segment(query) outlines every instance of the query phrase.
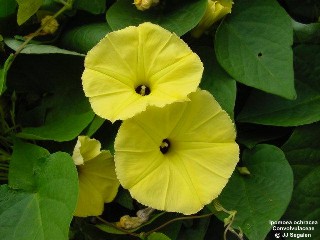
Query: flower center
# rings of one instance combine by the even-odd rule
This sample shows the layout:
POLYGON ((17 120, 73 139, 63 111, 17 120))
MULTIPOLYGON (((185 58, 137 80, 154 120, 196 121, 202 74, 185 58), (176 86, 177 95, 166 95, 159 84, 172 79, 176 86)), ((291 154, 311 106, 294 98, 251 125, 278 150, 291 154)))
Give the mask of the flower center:
POLYGON ((150 88, 144 85, 140 85, 135 89, 136 93, 140 94, 141 96, 145 96, 150 94, 151 90, 150 92, 150 88))
POLYGON ((160 150, 163 154, 167 153, 170 147, 170 143, 168 139, 164 139, 161 144, 160 146, 160 150))

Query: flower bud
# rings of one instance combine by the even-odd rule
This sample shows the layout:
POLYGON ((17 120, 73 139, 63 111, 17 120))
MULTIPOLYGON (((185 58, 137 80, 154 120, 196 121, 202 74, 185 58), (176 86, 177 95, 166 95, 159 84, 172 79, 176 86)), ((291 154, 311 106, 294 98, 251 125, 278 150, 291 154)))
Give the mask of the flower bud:
POLYGON ((226 14, 231 13, 231 10, 233 2, 230 0, 231 1, 225 0, 218 0, 214 1, 212 0, 208 0, 208 3, 206 11, 204 15, 198 24, 191 32, 192 36, 196 38, 199 38, 203 33, 204 32, 216 22, 223 18, 226 14))
POLYGON ((57 30, 59 26, 59 24, 56 19, 49 15, 41 19, 41 26, 43 26, 42 33, 42 35, 50 34, 54 34, 57 30))
POLYGON ((149 9, 151 7, 156 6, 159 2, 159 0, 134 0, 134 4, 138 10, 144 11, 145 10, 149 9))

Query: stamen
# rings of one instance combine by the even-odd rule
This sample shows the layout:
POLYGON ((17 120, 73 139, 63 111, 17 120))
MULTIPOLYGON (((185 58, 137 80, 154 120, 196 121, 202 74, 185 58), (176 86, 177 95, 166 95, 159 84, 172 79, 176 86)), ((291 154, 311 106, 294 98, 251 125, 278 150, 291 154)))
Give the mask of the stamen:
POLYGON ((141 96, 145 96, 150 94, 151 90, 150 92, 150 88, 144 85, 140 85, 135 89, 136 93, 140 94, 141 96))
POLYGON ((168 139, 164 139, 161 144, 160 147, 160 151, 164 154, 168 152, 170 147, 170 143, 168 139))

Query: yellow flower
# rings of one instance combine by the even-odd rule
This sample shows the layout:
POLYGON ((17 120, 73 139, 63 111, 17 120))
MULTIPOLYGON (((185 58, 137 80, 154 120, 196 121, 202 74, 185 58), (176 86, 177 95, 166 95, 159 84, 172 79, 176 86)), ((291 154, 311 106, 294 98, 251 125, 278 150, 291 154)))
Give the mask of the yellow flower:
POLYGON ((115 141, 115 155, 116 173, 122 186, 130 191, 132 197, 143 204, 156 209, 172 212, 180 212, 184 214, 194 214, 217 197, 225 186, 234 170, 239 158, 239 149, 235 141, 236 134, 234 125, 227 114, 215 100, 211 94, 203 90, 199 90, 189 95, 191 101, 174 103, 163 108, 151 107, 146 111, 123 122, 120 128, 115 141))
POLYGON ((157 25, 150 23, 144 23, 136 27, 131 26, 121 30, 110 33, 95 46, 88 54, 85 60, 85 69, 82 78, 84 91, 90 102, 93 110, 96 114, 113 122, 119 119, 122 120, 127 119, 145 110, 147 106, 151 105, 162 107, 173 102, 188 100, 187 95, 191 92, 195 91, 200 82, 203 70, 203 66, 200 59, 180 38, 157 25))
POLYGON ((232 4, 233 4, 232 0, 215 0, 217 1, 212 0, 208 0, 208 3, 206 11, 204 15, 198 24, 191 32, 192 36, 197 38, 201 36, 206 30, 216 22, 223 18, 223 17, 229 13, 231 13, 232 4))
POLYGON ((109 151, 100 151, 101 145, 99 141, 90 138, 86 136, 79 136, 72 156, 74 161, 77 166, 79 182, 79 193, 77 206, 74 215, 80 217, 97 216, 102 214, 104 207, 104 203, 111 202, 115 197, 117 193, 119 185, 119 182, 116 177, 113 158, 109 151))
POLYGON ((159 2, 159 0, 134 0, 134 4, 138 10, 143 11, 148 9, 153 6, 156 6, 159 2))

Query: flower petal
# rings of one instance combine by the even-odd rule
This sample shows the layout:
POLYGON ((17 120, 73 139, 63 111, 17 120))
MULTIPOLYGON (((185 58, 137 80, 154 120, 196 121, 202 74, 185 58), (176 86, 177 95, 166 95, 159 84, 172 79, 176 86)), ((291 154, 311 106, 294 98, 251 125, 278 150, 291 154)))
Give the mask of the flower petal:
POLYGON ((115 197, 117 193, 119 185, 119 182, 116 177, 114 161, 112 156, 109 151, 100 151, 101 145, 99 141, 90 138, 86 136, 79 136, 77 144, 76 144, 73 156, 75 163, 79 162, 79 156, 83 162, 77 165, 79 184, 79 194, 77 206, 74 215, 79 217, 94 216, 102 214, 105 202, 111 202, 115 197))
POLYGON ((81 175, 85 175, 89 179, 92 184, 92 187, 96 189, 103 197, 104 202, 110 202, 114 199, 116 195, 118 190, 119 182, 117 179, 115 172, 115 167, 113 159, 109 151, 102 151, 100 155, 95 158, 91 161, 81 166, 79 166, 80 168, 81 175))
POLYGON ((130 119, 126 120, 120 128, 115 143, 115 156, 116 172, 121 184, 130 191, 131 195, 138 201, 146 205, 160 210, 180 212, 186 214, 192 214, 198 211, 205 205, 209 203, 218 196, 228 181, 239 159, 239 148, 235 141, 236 135, 234 125, 226 112, 222 110, 211 94, 206 91, 198 91, 189 95, 191 101, 171 104, 162 108, 152 107, 130 119), (164 152, 159 148, 165 139, 169 144, 168 151, 164 152))
POLYGON ((100 142, 94 139, 90 139, 89 137, 85 136, 78 136, 78 139, 75 147, 73 152, 73 156, 72 157, 76 165, 84 164, 84 162, 88 161, 99 155, 101 146, 100 142))
POLYGON ((203 66, 199 57, 177 36, 164 29, 157 25, 150 23, 144 23, 136 27, 128 27, 124 29, 110 33, 95 46, 88 54, 85 60, 85 68, 82 78, 85 95, 89 98, 92 108, 96 114, 113 122, 119 119, 124 120, 130 118, 139 113, 145 111, 148 106, 156 106, 161 107, 174 102, 179 102, 188 100, 187 94, 196 90, 200 82, 203 71, 203 66), (142 86, 146 87, 150 90, 150 94, 142 95, 136 93, 136 89, 142 86))
POLYGON ((104 203, 102 196, 96 189, 93 184, 87 176, 84 175, 80 176, 79 174, 79 193, 77 205, 74 215, 79 217, 96 216, 101 215, 103 211, 104 203))
POLYGON ((175 146, 175 151, 179 154, 181 161, 183 161, 187 171, 191 178, 197 194, 198 195, 202 205, 208 204, 219 195, 227 183, 239 159, 239 146, 235 143, 216 143, 182 142, 177 142, 175 146), (215 186, 210 188, 206 186, 215 186))
POLYGON ((110 76, 125 82, 125 83, 130 84, 131 82, 136 80, 136 74, 138 54, 137 51, 139 43, 139 36, 138 31, 136 27, 128 27, 122 30, 113 32, 108 34, 93 48, 89 51, 85 60, 85 67, 105 74, 105 75, 110 76))
POLYGON ((234 142, 236 137, 236 133, 234 125, 232 121, 226 112, 222 110, 220 106, 209 92, 205 91, 201 91, 196 94, 192 94, 192 101, 188 105, 187 109, 182 117, 184 120, 180 125, 180 127, 175 129, 175 130, 171 135, 178 141, 189 141, 188 139, 194 142, 198 141, 201 142, 234 142))

